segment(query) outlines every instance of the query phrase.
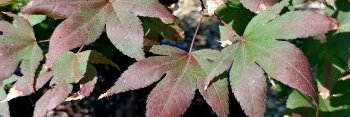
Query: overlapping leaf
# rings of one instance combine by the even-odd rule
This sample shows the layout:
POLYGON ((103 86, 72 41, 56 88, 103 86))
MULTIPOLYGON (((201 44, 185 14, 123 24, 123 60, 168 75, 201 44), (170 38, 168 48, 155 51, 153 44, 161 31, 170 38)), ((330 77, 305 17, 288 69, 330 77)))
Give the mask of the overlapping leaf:
POLYGON ((264 71, 270 77, 299 90, 310 96, 314 99, 318 99, 318 95, 316 87, 310 72, 310 70, 307 59, 299 49, 288 42, 275 40, 278 39, 294 39, 307 37, 325 33, 337 27, 335 20, 329 17, 311 12, 305 11, 292 11, 279 16, 280 11, 290 2, 288 0, 284 0, 279 3, 261 12, 251 20, 242 36, 244 40, 225 48, 221 53, 220 60, 215 64, 214 68, 209 75, 206 83, 210 86, 211 79, 229 69, 231 65, 226 63, 232 63, 234 60, 230 73, 230 78, 232 89, 237 99, 240 103, 247 116, 256 117, 264 116, 265 106, 263 102, 266 97, 266 88, 264 76, 264 71))
POLYGON ((136 16, 153 17, 159 18, 166 23, 175 23, 175 17, 164 7, 155 0, 132 0, 134 1, 126 0, 41 0, 36 2, 31 3, 22 9, 22 12, 32 14, 43 13, 55 18, 68 18, 58 26, 51 37, 47 63, 50 67, 55 60, 55 59, 63 53, 71 49, 94 42, 102 33, 105 23, 107 26, 107 34, 113 44, 121 51, 125 54, 133 58, 139 60, 144 58, 143 45, 143 39, 144 33, 140 19, 136 16))
POLYGON ((164 46, 154 46, 150 51, 155 54, 162 55, 164 56, 160 56, 150 57, 135 63, 124 72, 113 87, 100 97, 101 98, 117 93, 143 88, 161 79, 164 74, 166 74, 165 76, 152 91, 148 97, 147 102, 147 109, 146 116, 151 117, 178 117, 182 115, 190 105, 195 94, 195 90, 198 89, 206 101, 219 116, 224 117, 228 117, 228 83, 226 79, 222 77, 218 77, 212 85, 205 92, 204 90, 206 74, 209 72, 212 64, 211 62, 215 59, 218 53, 217 51, 209 50, 204 50, 188 53, 182 50, 173 47, 162 45, 164 46))
POLYGON ((74 83, 81 83, 81 88, 78 94, 80 94, 77 99, 81 99, 85 97, 85 96, 89 96, 93 89, 96 82, 96 78, 97 72, 95 68, 92 64, 113 64, 111 65, 116 66, 115 64, 105 58, 100 56, 101 54, 94 51, 86 51, 76 54, 71 52, 67 52, 58 58, 54 64, 52 69, 53 77, 50 84, 53 88, 49 90, 37 101, 34 112, 34 117, 41 117, 45 115, 47 111, 53 109, 65 100, 69 101, 74 99, 68 97, 71 92, 72 92, 74 83))

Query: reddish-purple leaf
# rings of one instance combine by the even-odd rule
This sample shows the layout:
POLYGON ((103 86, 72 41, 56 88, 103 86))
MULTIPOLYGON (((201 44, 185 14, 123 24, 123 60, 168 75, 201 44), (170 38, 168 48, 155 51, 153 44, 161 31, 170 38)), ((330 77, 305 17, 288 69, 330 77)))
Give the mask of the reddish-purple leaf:
POLYGON ((101 95, 100 98, 108 96, 112 94, 143 88, 157 81, 165 74, 165 76, 152 91, 149 96, 147 102, 147 107, 146 116, 151 117, 156 116, 173 117, 177 117, 182 115, 190 105, 197 88, 202 88, 201 92, 209 104, 218 115, 223 117, 228 116, 228 94, 227 81, 224 79, 213 83, 216 84, 209 88, 208 92, 204 91, 204 80, 209 67, 204 65, 204 61, 207 63, 213 59, 215 59, 218 53, 217 51, 212 52, 210 51, 199 51, 191 53, 188 53, 180 49, 168 46, 154 46, 150 51, 153 53, 166 56, 160 56, 150 57, 135 63, 126 70, 111 89, 109 89, 106 93, 101 95), (202 85, 198 86, 197 87, 197 83, 202 85), (199 58, 203 56, 206 57, 199 58))
POLYGON ((101 95, 100 98, 101 98, 112 95, 112 94, 119 93, 131 90, 139 89, 148 86, 157 81, 163 76, 166 70, 166 66, 170 64, 175 61, 175 60, 169 57, 163 57, 159 59, 159 57, 155 58, 156 57, 150 57, 150 58, 139 61, 130 66, 121 76, 112 88, 108 90, 105 94, 101 95))
POLYGON ((243 5, 245 7, 253 12, 258 13, 263 10, 264 10, 268 7, 273 5, 278 1, 274 0, 240 0, 240 1, 243 5))
POLYGON ((160 18, 163 22, 170 23, 176 22, 175 17, 163 6, 155 0, 135 0, 131 1, 127 0, 115 0, 111 1, 105 0, 43 0, 29 4, 21 10, 25 13, 32 14, 43 13, 58 18, 68 18, 58 26, 51 37, 49 50, 47 63, 48 67, 52 67, 52 63, 63 53, 69 50, 92 43, 100 36, 104 28, 105 24, 107 24, 107 34, 113 44, 122 52, 127 55, 138 60, 144 59, 143 44, 143 38, 144 34, 141 23, 137 16, 153 17, 160 18))
POLYGON ((184 74, 182 70, 181 72, 177 73, 168 73, 162 81, 158 83, 158 84, 152 91, 149 95, 147 99, 147 109, 146 116, 149 117, 178 117, 182 115, 187 109, 190 105, 195 93, 196 87, 195 83, 195 79, 190 78, 184 74))

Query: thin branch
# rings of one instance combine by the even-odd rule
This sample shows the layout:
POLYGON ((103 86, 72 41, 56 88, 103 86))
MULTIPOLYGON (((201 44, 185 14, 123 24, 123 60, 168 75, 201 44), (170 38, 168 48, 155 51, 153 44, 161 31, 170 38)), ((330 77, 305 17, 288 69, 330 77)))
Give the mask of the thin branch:
POLYGON ((203 18, 204 18, 202 14, 200 17, 200 19, 197 26, 196 30, 193 36, 189 51, 189 53, 192 52, 192 51, 196 37, 199 31, 199 29, 202 23, 203 18))
POLYGON ((217 19, 223 24, 227 27, 225 28, 228 28, 230 31, 231 32, 236 36, 240 39, 239 40, 243 42, 244 40, 230 25, 227 24, 229 23, 227 23, 219 17, 214 14, 213 17, 217 19))

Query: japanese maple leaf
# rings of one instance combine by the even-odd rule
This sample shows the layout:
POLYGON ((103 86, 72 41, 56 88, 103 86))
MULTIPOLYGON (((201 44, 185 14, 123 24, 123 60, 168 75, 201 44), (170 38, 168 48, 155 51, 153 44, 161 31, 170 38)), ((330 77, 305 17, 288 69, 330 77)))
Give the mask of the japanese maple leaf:
MULTIPOLYGON (((33 86, 35 74, 37 69, 40 62, 43 58, 43 53, 41 49, 37 44, 33 29, 28 21, 23 18, 16 15, 9 13, 5 13, 14 18, 13 25, 5 21, 0 21, 0 64, 0 70, 1 68, 0 77, 0 82, 5 79, 10 77, 17 68, 19 63, 21 62, 20 66, 23 76, 17 82, 23 82, 22 86, 23 85, 33 86)), ((27 90, 34 91, 33 87, 29 87, 22 90, 27 90)))
POLYGON ((51 36, 47 62, 47 65, 50 67, 57 57, 68 50, 94 42, 102 33, 106 24, 106 29, 107 35, 116 48, 125 54, 135 59, 140 60, 144 58, 143 45, 143 39, 144 33, 140 19, 136 16, 152 17, 159 18, 166 23, 175 23, 175 17, 169 12, 167 8, 163 6, 156 0, 39 0, 39 1, 30 3, 22 9, 22 13, 33 14, 41 13, 46 14, 54 18, 68 18, 59 25, 51 36))
POLYGON ((227 117, 229 112, 228 109, 228 81, 224 78, 217 78, 213 84, 209 87, 207 91, 204 91, 205 82, 205 78, 210 69, 212 64, 211 61, 214 60, 218 52, 213 50, 202 50, 188 53, 180 49, 169 46, 162 45, 152 47, 150 51, 155 54, 162 55, 164 56, 158 56, 150 57, 135 63, 128 68, 121 76, 112 88, 99 97, 102 98, 117 93, 143 88, 161 79, 164 74, 165 76, 156 86, 149 95, 147 99, 147 109, 146 116, 151 117, 179 117, 186 111, 195 95, 195 91, 199 88, 199 91, 207 102, 220 117, 227 117))
POLYGON ((233 93, 241 105, 246 114, 251 117, 260 117, 264 115, 265 109, 266 88, 264 72, 269 76, 283 83, 299 90, 317 100, 318 96, 317 90, 311 74, 307 59, 299 49, 289 42, 277 40, 278 39, 290 39, 303 38, 325 33, 337 27, 335 20, 327 16, 307 11, 291 11, 279 16, 279 14, 284 7, 288 4, 289 0, 284 0, 274 6, 263 11, 253 18, 246 28, 241 40, 238 42, 223 49, 219 58, 220 58, 207 78, 206 84, 209 85, 213 78, 231 67, 230 74, 230 81, 233 93))

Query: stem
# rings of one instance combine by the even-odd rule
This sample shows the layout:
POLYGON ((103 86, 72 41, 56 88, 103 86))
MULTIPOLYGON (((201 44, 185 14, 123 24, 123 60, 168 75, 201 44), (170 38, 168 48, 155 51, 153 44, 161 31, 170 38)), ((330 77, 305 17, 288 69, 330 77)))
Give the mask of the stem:
POLYGON ((214 14, 213 17, 214 17, 220 21, 220 22, 226 26, 226 28, 228 28, 234 35, 238 37, 240 41, 244 41, 244 40, 233 28, 229 25, 227 24, 229 23, 227 23, 219 17, 214 14))
POLYGON ((195 32, 193 36, 189 51, 189 53, 192 52, 192 49, 194 45, 194 42, 198 33, 200 27, 202 23, 203 18, 203 14, 202 16, 201 14, 200 19, 195 32))
POLYGON ((78 53, 79 53, 83 50, 84 46, 85 45, 82 45, 77 52, 78 53))
POLYGON ((37 43, 43 43, 50 42, 50 40, 42 40, 40 41, 35 42, 37 43))

